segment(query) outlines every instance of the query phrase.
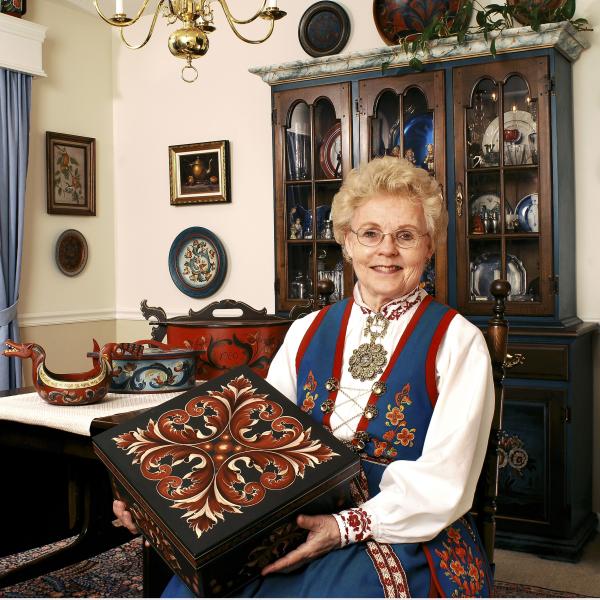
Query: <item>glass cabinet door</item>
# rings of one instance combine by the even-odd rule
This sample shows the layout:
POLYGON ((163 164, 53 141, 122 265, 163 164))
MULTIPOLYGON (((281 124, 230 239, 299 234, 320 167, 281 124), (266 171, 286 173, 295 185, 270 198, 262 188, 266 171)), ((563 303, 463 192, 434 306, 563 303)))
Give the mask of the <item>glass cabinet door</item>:
POLYGON ((508 314, 549 315, 553 313, 552 233, 551 210, 549 110, 545 81, 549 73, 546 57, 470 66, 454 69, 454 119, 456 146, 455 199, 457 244, 457 294, 459 310, 467 314, 490 314, 492 297, 489 290, 492 281, 500 277, 507 279, 512 286, 507 307, 508 314))
MULTIPOLYGON (((425 169, 439 181, 443 192, 446 187, 445 177, 444 76, 440 70, 428 73, 412 74, 363 80, 359 83, 360 139, 360 161, 366 162, 376 157, 385 155, 403 157, 419 167, 425 169)), ((421 284, 428 292, 444 303, 447 299, 447 242, 445 238, 439 243, 434 256, 423 276, 421 284)))
POLYGON ((344 262, 340 246, 334 240, 330 214, 333 197, 340 187, 343 175, 351 169, 350 89, 348 84, 334 84, 274 93, 275 158, 276 280, 276 310, 288 311, 295 305, 314 297, 317 280, 328 279, 334 282, 334 293, 329 300, 336 301, 352 293, 352 269, 344 262))

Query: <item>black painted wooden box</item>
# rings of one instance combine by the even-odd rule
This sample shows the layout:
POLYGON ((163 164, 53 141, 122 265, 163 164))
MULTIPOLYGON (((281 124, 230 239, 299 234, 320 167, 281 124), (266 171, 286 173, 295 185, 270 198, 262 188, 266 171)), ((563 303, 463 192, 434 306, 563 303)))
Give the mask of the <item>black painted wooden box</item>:
POLYGON ((234 593, 257 576, 262 568, 303 541, 306 535, 294 525, 296 514, 327 514, 351 505, 350 482, 359 472, 359 458, 342 443, 246 366, 234 369, 93 438, 94 450, 113 475, 116 495, 126 501, 140 529, 166 562, 198 596, 226 596, 234 593))

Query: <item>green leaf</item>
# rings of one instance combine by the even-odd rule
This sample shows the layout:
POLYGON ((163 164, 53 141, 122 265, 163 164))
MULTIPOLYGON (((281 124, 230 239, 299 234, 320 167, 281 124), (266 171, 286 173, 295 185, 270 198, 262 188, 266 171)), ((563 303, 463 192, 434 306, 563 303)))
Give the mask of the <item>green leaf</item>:
POLYGON ((561 16, 566 20, 571 20, 574 15, 576 7, 576 0, 566 0, 561 7, 561 16))
POLYGON ((493 57, 494 56, 495 58, 496 54, 496 38, 493 38, 490 44, 490 51, 493 57))
POLYGON ((415 70, 419 71, 423 70, 423 62, 416 57, 413 57, 409 62, 409 67, 415 70))
POLYGON ((70 157, 70 161, 72 165, 73 164, 78 165, 79 164, 77 160, 73 157, 70 157))
POLYGON ((58 187, 57 190, 59 196, 62 196, 62 188, 60 187, 58 187))

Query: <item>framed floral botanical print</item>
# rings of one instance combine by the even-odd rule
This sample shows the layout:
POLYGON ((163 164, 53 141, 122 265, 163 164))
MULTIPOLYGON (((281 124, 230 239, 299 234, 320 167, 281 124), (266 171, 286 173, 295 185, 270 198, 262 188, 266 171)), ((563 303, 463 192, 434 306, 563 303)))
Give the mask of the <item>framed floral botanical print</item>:
POLYGON ((47 213, 52 214, 61 214, 95 216, 96 212, 95 197, 95 138, 91 138, 53 132, 46 132, 47 190, 47 213))

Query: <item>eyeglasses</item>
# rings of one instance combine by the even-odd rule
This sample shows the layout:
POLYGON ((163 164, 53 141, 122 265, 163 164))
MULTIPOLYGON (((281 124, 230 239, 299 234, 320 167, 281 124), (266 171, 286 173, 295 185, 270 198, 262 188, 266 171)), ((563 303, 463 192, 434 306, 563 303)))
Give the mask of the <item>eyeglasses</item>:
POLYGON ((429 233, 420 234, 410 229, 399 229, 393 232, 385 233, 376 228, 368 227, 358 228, 357 231, 351 230, 357 237, 360 244, 369 247, 374 247, 380 245, 386 235, 390 235, 398 247, 405 249, 415 248, 421 238, 427 236, 429 233))

